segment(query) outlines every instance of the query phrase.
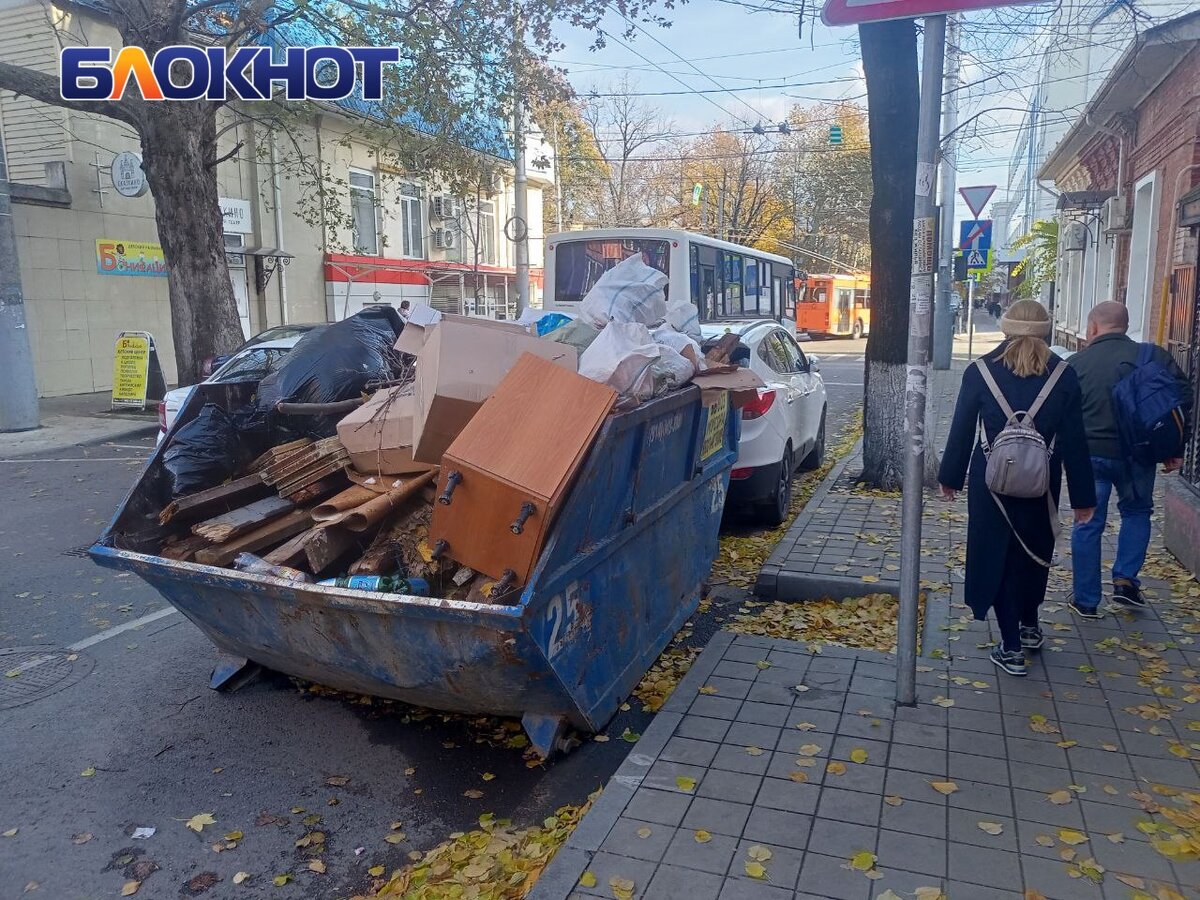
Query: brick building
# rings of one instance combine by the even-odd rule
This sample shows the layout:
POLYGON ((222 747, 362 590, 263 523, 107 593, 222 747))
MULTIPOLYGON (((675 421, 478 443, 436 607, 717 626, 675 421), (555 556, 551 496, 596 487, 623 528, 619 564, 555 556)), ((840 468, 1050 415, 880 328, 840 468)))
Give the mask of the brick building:
MULTIPOLYGON (((1127 304, 1131 338, 1163 344, 1192 377, 1194 390, 1200 379, 1200 352, 1197 347, 1200 318, 1197 284, 1200 184, 1200 11, 1151 28, 1134 40, 1041 169, 1040 176, 1058 189, 1059 258, 1054 307, 1055 339, 1069 348, 1078 347, 1084 336, 1088 313, 1097 302, 1113 299, 1127 304)), ((1195 572, 1200 570, 1200 435, 1195 422, 1182 478, 1168 478, 1164 521, 1168 548, 1195 572)))

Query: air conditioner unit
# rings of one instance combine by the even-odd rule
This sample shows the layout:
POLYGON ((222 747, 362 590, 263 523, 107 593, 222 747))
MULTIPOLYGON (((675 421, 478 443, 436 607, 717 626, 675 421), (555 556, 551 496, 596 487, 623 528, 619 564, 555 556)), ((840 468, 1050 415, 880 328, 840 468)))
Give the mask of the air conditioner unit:
POLYGON ((1063 227, 1061 241, 1063 251, 1081 251, 1086 248, 1088 237, 1087 226, 1081 222, 1069 222, 1063 227))
POLYGON ((440 228, 433 230, 435 248, 444 250, 453 249, 458 245, 458 235, 456 230, 451 228, 440 228))
POLYGON ((1120 196, 1114 196, 1105 201, 1102 213, 1102 219, 1105 232, 1114 232, 1126 230, 1127 225, 1126 221, 1127 215, 1127 203, 1125 198, 1120 196))
POLYGON ((436 195, 432 198, 433 212, 434 217, 445 220, 458 218, 460 211, 459 203, 456 198, 446 195, 436 195))

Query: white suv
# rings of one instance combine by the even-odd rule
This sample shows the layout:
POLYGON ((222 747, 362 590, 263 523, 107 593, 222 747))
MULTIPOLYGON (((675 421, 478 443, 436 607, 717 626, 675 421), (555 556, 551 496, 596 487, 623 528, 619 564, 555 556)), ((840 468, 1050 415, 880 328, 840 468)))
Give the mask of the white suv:
POLYGON ((771 320, 718 321, 702 325, 705 348, 726 333, 738 334, 740 343, 731 360, 752 370, 766 383, 756 400, 743 407, 738 459, 731 474, 728 502, 737 507, 754 509, 771 526, 784 522, 791 502, 793 477, 797 468, 813 469, 822 464, 825 448, 826 392, 817 357, 806 355, 786 328, 771 320))

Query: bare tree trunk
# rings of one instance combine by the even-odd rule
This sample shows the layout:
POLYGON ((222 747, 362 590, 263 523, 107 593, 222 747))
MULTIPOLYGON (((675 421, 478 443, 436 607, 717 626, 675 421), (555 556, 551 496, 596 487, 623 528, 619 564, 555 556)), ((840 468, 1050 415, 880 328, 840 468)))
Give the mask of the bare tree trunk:
POLYGON ((911 253, 919 100, 919 87, 916 32, 912 19, 859 25, 867 92, 873 190, 869 223, 871 251, 872 322, 865 356, 863 482, 888 490, 900 488, 903 470, 905 385, 911 270, 911 253))
POLYGON ((215 114, 201 103, 159 103, 145 115, 141 131, 144 168, 154 196, 158 233, 168 265, 173 338, 180 385, 200 381, 200 365, 205 358, 232 351, 244 341, 225 256, 222 217, 219 204, 215 162, 216 153, 215 114))

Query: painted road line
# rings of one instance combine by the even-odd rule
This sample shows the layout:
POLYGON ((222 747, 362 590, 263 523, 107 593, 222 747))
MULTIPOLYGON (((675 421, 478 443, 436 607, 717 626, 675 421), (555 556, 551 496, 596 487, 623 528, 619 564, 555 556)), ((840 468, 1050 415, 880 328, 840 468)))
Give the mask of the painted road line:
POLYGON ((129 631, 141 628, 153 622, 175 614, 178 612, 173 606, 168 606, 154 612, 114 627, 110 628, 70 645, 68 649, 78 652, 129 631))
POLYGON ((77 463, 100 462, 136 462, 141 463, 146 460, 135 457, 88 457, 86 458, 55 458, 51 459, 39 458, 10 458, 0 459, 0 463, 22 464, 27 463, 77 463))

